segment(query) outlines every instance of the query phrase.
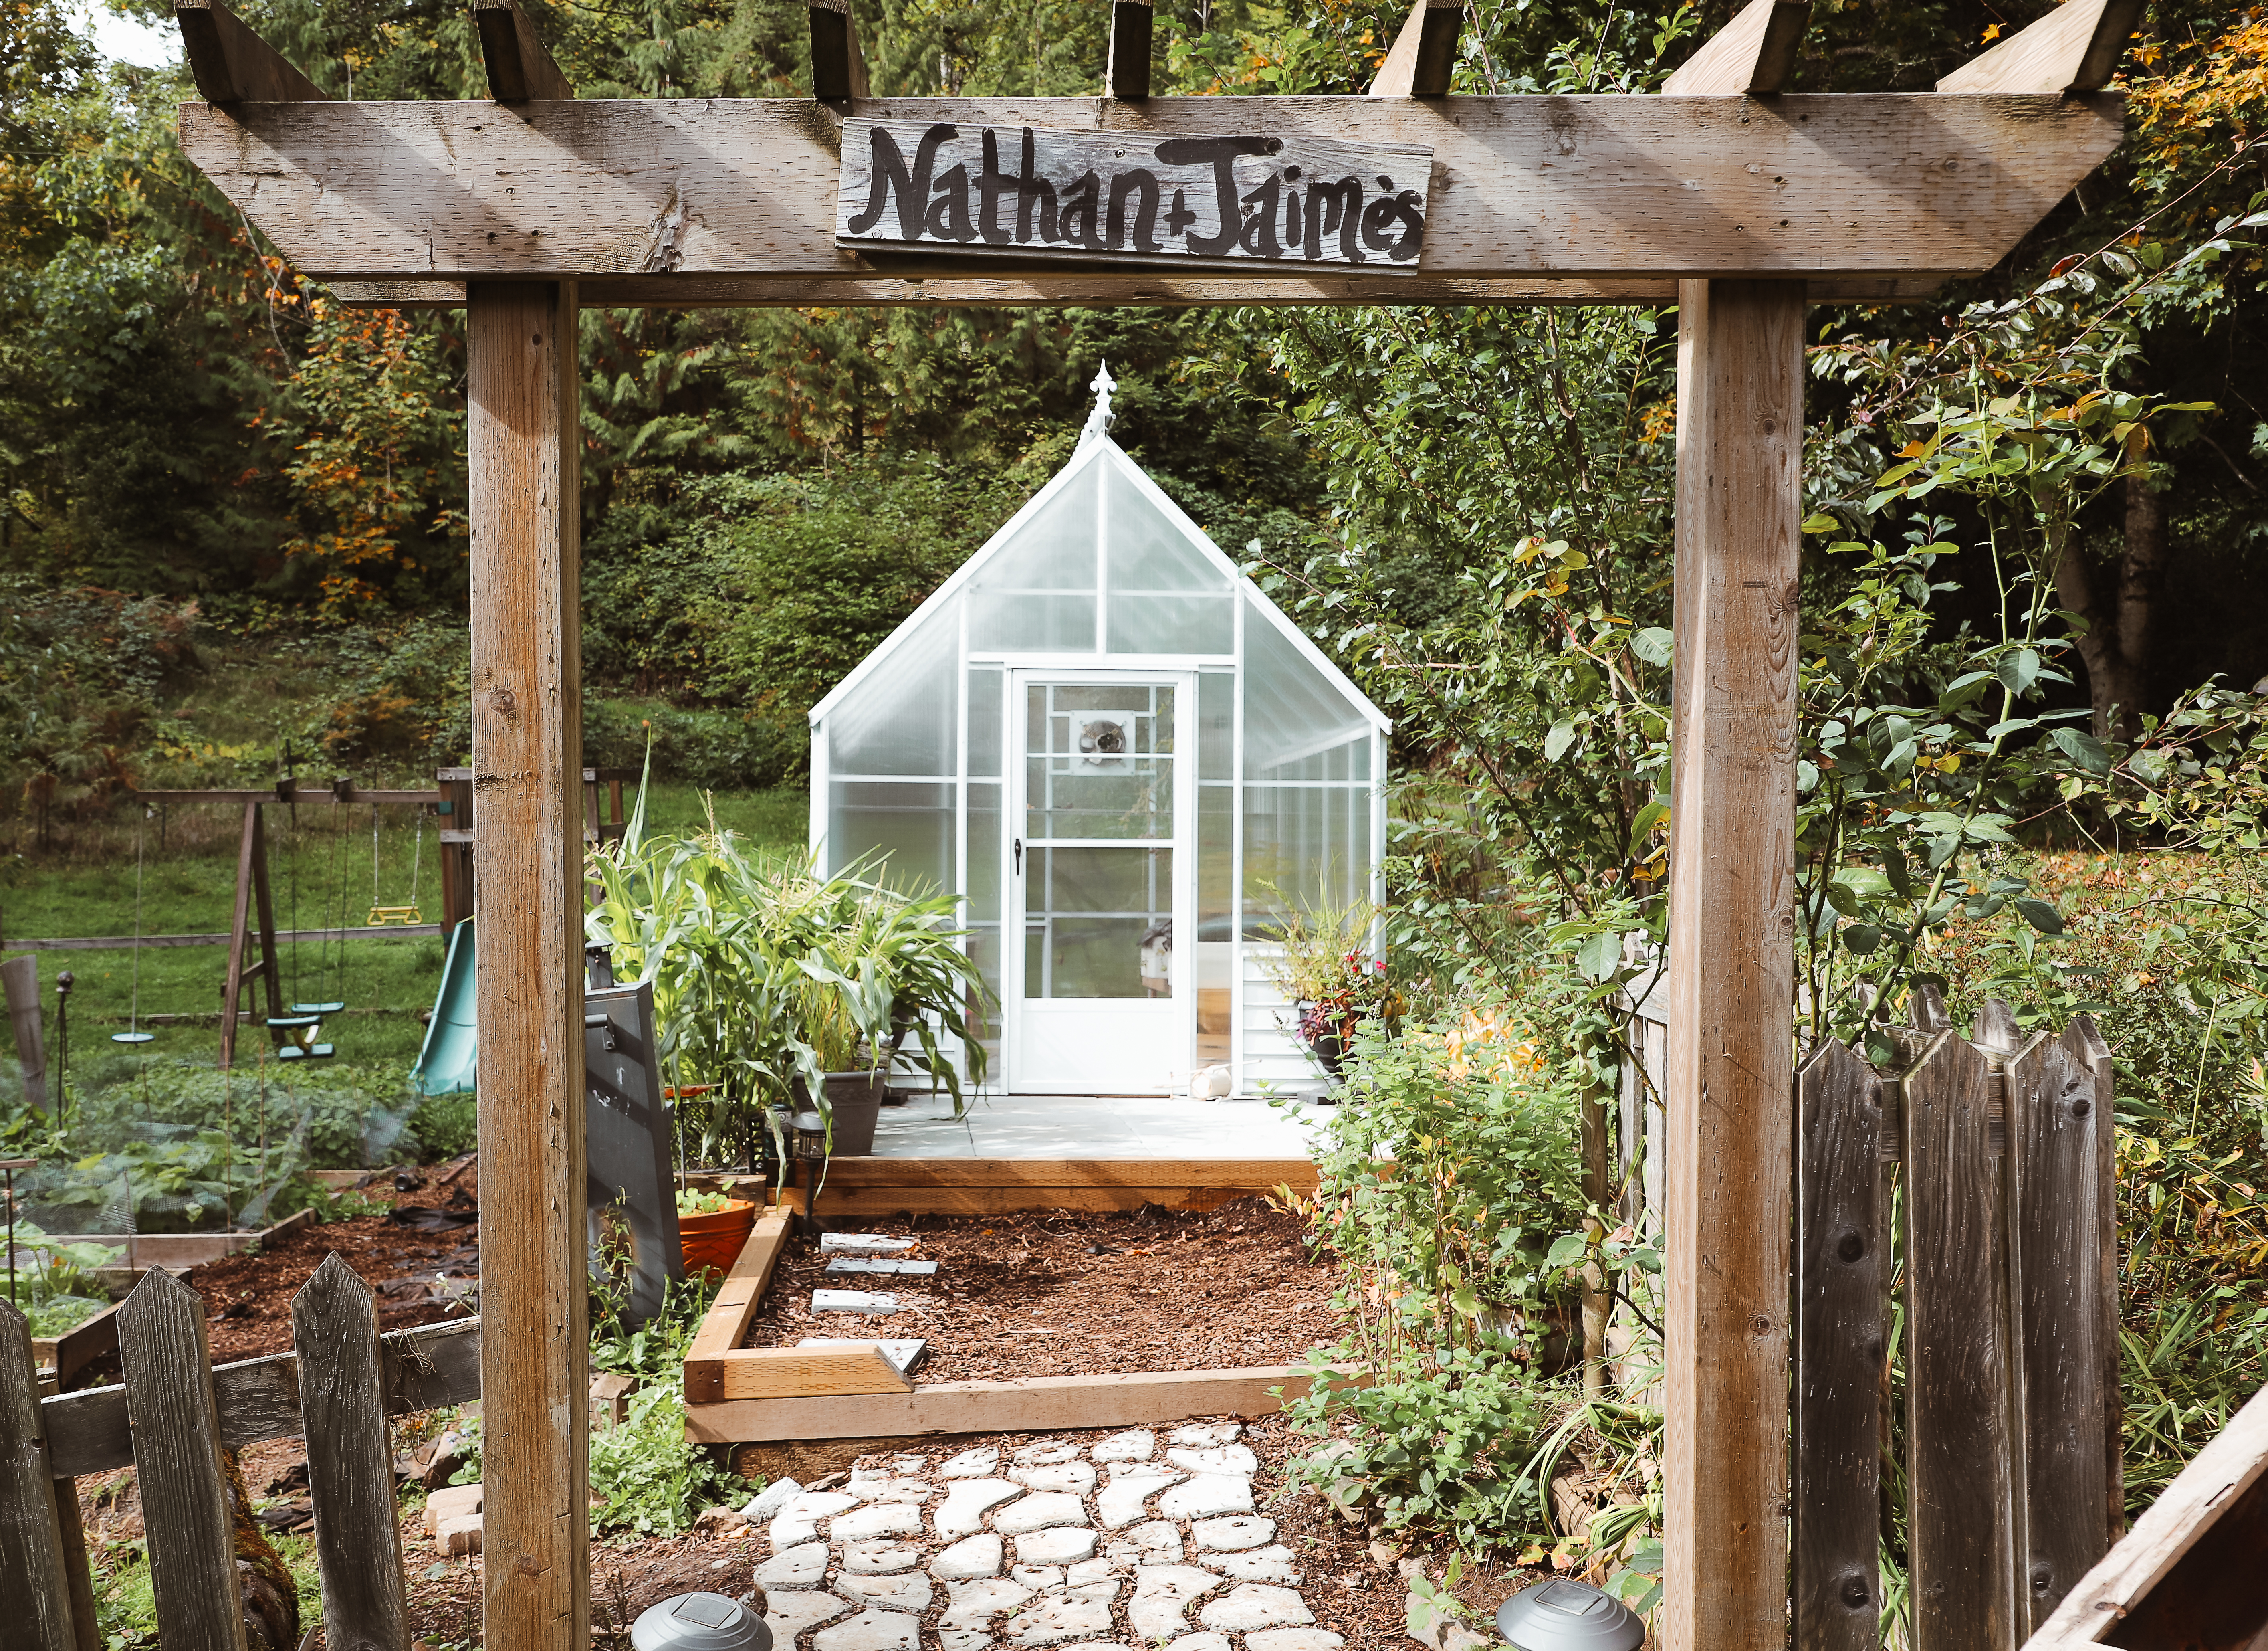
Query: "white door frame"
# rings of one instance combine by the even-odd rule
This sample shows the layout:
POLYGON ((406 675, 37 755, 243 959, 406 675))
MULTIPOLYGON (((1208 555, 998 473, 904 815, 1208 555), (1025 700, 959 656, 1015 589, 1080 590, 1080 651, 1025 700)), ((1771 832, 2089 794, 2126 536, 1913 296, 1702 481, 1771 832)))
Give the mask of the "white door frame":
MULTIPOLYGON (((1197 788, 1195 782, 1197 674, 1196 669, 1089 664, 1074 667, 1011 665, 1005 673, 1004 705, 1008 722, 1002 750, 1006 767, 1001 851, 1001 941, 1004 1080, 1008 1093, 1160 1094, 1189 1072, 1195 1051, 1197 788), (1127 1008, 1151 1011, 1140 1018, 1170 1025, 1170 1033, 1152 1050, 1149 1039, 1138 1060, 1100 1058, 1090 1079, 1071 1090, 1060 1082, 1034 1083, 1021 1070, 1031 1001, 1025 997, 1027 911, 1020 851, 1027 814, 1028 687, 1035 683, 1136 683, 1174 689, 1172 918, 1176 945, 1168 999, 1123 1000, 1127 1008)), ((1112 999, 1063 999, 1089 1006, 1088 1013, 1108 1017, 1112 999)))

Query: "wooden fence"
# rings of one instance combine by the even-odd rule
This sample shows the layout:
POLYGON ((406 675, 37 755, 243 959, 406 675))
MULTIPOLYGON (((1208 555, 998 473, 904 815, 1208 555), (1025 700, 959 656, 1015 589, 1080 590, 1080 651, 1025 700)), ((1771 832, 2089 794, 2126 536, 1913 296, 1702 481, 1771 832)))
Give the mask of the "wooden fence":
POLYGON ((293 1300, 294 1353, 211 1367, 202 1299, 163 1270, 146 1273, 117 1312, 123 1385, 40 1399, 26 1320, 0 1301, 0 1647, 15 1651, 98 1651, 89 1572, 72 1478, 136 1466, 149 1563, 166 1651, 245 1651, 246 1639, 222 1454, 268 1438, 305 1436, 327 1643, 336 1651, 407 1651, 409 1634, 388 1418, 479 1397, 479 1327, 473 1322, 379 1335, 372 1294, 335 1253, 293 1300))
POLYGON ((1881 1072, 1837 1042, 1819 1045, 1800 1069, 1795 1384, 1793 1626, 1805 1651, 1874 1651, 1883 1599, 1880 1559, 1886 1472, 1904 1477, 1912 1651, 2014 1651, 2108 1551, 2121 1521, 2111 1067, 2109 1051, 2089 1020, 2024 1037, 2005 1004, 1987 1003, 1968 1040, 1951 1030, 1940 998, 1917 993, 1911 1031, 1899 1030, 1902 1062, 1881 1072), (1902 1330, 1905 1358, 1904 1413, 1894 1415, 1890 1346, 1902 1330), (1894 1216, 1904 1264, 1892 1279, 1894 1216))

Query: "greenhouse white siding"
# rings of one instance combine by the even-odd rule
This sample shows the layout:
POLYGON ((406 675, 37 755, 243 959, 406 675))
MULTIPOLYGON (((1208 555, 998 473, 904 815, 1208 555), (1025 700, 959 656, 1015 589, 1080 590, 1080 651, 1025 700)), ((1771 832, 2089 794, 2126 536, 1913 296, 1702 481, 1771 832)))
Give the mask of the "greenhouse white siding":
POLYGON ((1197 1067, 1229 1064, 1238 1093, 1315 1081, 1282 999, 1260 967, 1270 917, 1288 908, 1378 897, 1386 719, 1114 442, 1091 431, 1066 468, 813 711, 812 847, 829 873, 869 862, 891 885, 962 895, 972 951, 1000 999, 989 1082, 1024 1094, 1141 1094, 1181 1087, 1197 1067))

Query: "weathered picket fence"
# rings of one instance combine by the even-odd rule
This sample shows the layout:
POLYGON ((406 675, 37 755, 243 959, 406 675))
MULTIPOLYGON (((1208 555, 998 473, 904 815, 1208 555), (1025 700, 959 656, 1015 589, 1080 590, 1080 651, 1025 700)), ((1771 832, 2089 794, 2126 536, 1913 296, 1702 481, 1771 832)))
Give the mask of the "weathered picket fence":
POLYGON ((1805 1651, 1873 1651, 1879 1644, 1883 1472, 1902 1443, 1912 1651, 2014 1651, 2111 1546, 2121 1520, 2112 1064, 2091 1021, 2026 1036, 2004 1003, 1987 1002, 1969 1040, 1952 1031, 1940 998, 1917 992, 1900 1065, 1881 1072, 1838 1042, 1822 1043, 1800 1069, 1794 1491, 1794 1637, 1805 1651), (1902 1321, 1905 1367, 1904 1426, 1893 1426, 1890 1347, 1902 1321), (1904 1240, 1903 1292, 1892 1299, 1893 1212, 1904 1240))
POLYGON ((99 1651, 73 1477, 136 1467, 147 1551, 165 1651, 245 1651, 246 1637, 222 1453, 275 1437, 305 1436, 326 1640, 332 1651, 407 1651, 409 1633, 388 1417, 465 1402, 479 1397, 479 1325, 472 1322, 379 1335, 371 1289, 334 1253, 293 1300, 294 1353, 211 1367, 202 1299, 169 1273, 152 1270, 137 1284, 117 1314, 124 1384, 40 1399, 26 1320, 0 1301, 0 1651, 99 1651))

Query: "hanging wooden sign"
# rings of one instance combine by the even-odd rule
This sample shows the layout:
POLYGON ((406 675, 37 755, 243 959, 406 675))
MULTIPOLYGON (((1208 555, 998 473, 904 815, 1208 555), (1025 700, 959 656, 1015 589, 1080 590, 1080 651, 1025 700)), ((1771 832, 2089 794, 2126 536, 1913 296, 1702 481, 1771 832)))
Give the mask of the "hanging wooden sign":
POLYGON ((1180 136, 851 119, 843 123, 836 239, 843 246, 1106 261, 1114 263, 1331 265, 1415 271, 1423 248, 1432 156, 1431 148, 1352 143, 1302 136, 1180 136))

